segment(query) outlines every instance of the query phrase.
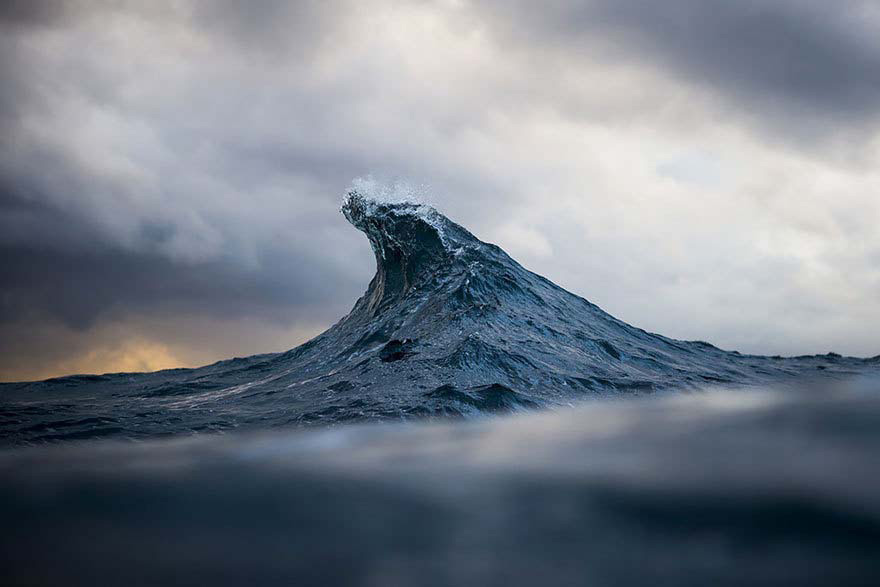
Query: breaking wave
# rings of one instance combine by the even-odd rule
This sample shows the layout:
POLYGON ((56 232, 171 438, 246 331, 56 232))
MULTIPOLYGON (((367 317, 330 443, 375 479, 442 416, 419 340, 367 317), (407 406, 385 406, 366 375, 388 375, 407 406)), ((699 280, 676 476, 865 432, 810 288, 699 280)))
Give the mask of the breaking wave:
POLYGON ((878 359, 854 359, 833 354, 787 358, 749 355, 721 350, 708 343, 675 340, 627 325, 588 301, 523 268, 499 247, 482 241, 423 201, 424 189, 403 184, 385 187, 369 179, 357 180, 342 202, 341 212, 352 225, 365 234, 376 256, 376 274, 349 314, 316 338, 287 352, 229 360, 196 369, 70 377, 0 386, 0 436, 9 444, 115 436, 131 438, 235 429, 482 414, 570 404, 593 397, 645 395, 699 387, 705 384, 755 385, 806 378, 841 378, 878 369, 878 359))

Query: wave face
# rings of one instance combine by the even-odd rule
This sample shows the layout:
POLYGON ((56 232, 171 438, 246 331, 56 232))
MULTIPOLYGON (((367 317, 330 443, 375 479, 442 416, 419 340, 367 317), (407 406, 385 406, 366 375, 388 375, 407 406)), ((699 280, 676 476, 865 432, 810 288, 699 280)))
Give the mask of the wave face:
POLYGON ((348 315, 318 337, 288 352, 234 359, 199 368, 136 374, 84 375, 0 386, 0 435, 10 444, 114 436, 135 438, 246 427, 262 427, 440 416, 460 416, 566 404, 596 396, 643 394, 710 384, 758 384, 800 377, 840 377, 877 369, 878 359, 854 359, 834 354, 788 358, 755 356, 724 351, 706 343, 674 340, 627 325, 584 299, 523 268, 497 246, 482 241, 428 205, 381 202, 351 190, 340 209, 347 220, 366 235, 376 256, 377 270, 367 290, 348 315))

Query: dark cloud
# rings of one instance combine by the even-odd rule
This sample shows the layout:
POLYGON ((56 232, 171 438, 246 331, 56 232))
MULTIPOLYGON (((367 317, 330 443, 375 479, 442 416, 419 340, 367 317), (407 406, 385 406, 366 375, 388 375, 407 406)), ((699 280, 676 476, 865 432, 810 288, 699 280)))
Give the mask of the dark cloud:
POLYGON ((331 33, 341 29, 343 25, 358 9, 359 3, 348 0, 302 0, 295 2, 280 0, 255 0, 245 3, 234 0, 199 0, 193 3, 187 21, 195 28, 214 36, 218 36, 243 48, 258 50, 263 58, 276 58, 278 52, 296 51, 299 60, 313 55, 341 37, 331 33))
MULTIPOLYGON (((307 110, 324 113, 314 98, 293 89, 276 94, 272 71, 255 70, 241 52, 296 53, 287 72, 306 69, 305 49, 314 54, 322 38, 341 24, 331 3, 237 2, 156 3, 148 6, 125 2, 3 3, 0 19, 10 32, 0 40, 3 81, 0 93, 0 225, 0 289, 0 375, 28 373, 20 367, 27 356, 33 373, 45 373, 57 362, 88 349, 104 324, 147 315, 177 316, 208 347, 236 348, 212 337, 236 338, 215 325, 233 328, 244 319, 258 332, 261 323, 278 328, 330 323, 346 312, 372 273, 370 247, 337 213, 337 203, 347 183, 366 168, 356 155, 323 150, 307 110), (124 54, 108 53, 97 33, 109 24, 139 31, 124 45, 124 54), (209 83, 182 74, 170 84, 161 78, 176 67, 195 68, 209 83), (177 43, 137 45, 153 31, 160 36, 182 34, 177 43), (54 39, 74 50, 47 50, 54 39), (118 68, 126 58, 142 67, 118 68), (213 73, 199 69, 200 64, 219 68, 213 73), (249 89, 239 85, 248 77, 254 83, 249 89), (278 125, 295 125, 279 132, 278 125)), ((138 318, 141 334, 150 329, 138 318)))
POLYGON ((844 0, 840 2, 816 2, 797 0, 671 0, 657 3, 648 0, 558 0, 547 2, 494 2, 487 5, 503 30, 531 46, 553 46, 572 52, 572 59, 602 59, 652 64, 670 70, 703 90, 711 90, 735 107, 738 116, 754 117, 773 132, 791 133, 796 139, 812 132, 816 136, 841 130, 852 131, 875 130, 880 108, 880 16, 871 0, 844 0))
POLYGON ((60 20, 69 12, 69 7, 66 3, 49 0, 6 0, 0 4, 0 26, 18 27, 25 26, 33 26, 51 24, 60 20))
MULTIPOLYGON (((27 355, 36 372, 46 371, 48 357, 65 358, 82 353, 93 336, 104 324, 139 316, 160 315, 194 332, 162 333, 174 340, 188 337, 198 342, 200 331, 205 347, 226 347, 226 353, 249 354, 252 349, 242 349, 229 341, 207 340, 209 333, 235 340, 235 332, 219 332, 211 324, 234 324, 245 319, 253 330, 286 329, 293 331, 300 325, 330 324, 351 308, 353 298, 364 288, 364 278, 320 257, 303 250, 267 252, 258 265, 249 269, 224 259, 185 265, 160 256, 100 248, 64 250, 23 246, 0 246, 3 269, 0 300, 0 371, 21 371, 21 355, 27 355), (32 332, 47 326, 54 332, 64 331, 67 337, 34 338, 32 332), (72 341, 81 348, 65 348, 72 341)), ((142 336, 150 330, 142 325, 129 335, 142 336)), ((333 246, 332 242, 316 242, 315 249, 333 246)), ((41 227, 49 230, 53 223, 47 216, 41 227)), ((283 346, 260 350, 285 350, 283 346)), ((252 341, 252 337, 242 336, 242 341, 252 341)))
POLYGON ((362 285, 328 264, 317 259, 282 257, 264 259, 259 267, 248 270, 223 261, 190 265, 177 264, 165 258, 133 253, 106 251, 89 253, 30 249, 22 247, 3 247, 0 252, 4 259, 3 296, 0 308, 0 323, 8 323, 29 312, 50 317, 74 329, 88 328, 104 316, 125 309, 144 311, 153 306, 161 306, 177 314, 198 313, 208 317, 229 317, 243 312, 266 320, 296 322, 297 314, 284 315, 293 303, 298 311, 328 322, 338 316, 353 300, 346 294, 362 285), (332 282, 336 287, 326 288, 332 282))

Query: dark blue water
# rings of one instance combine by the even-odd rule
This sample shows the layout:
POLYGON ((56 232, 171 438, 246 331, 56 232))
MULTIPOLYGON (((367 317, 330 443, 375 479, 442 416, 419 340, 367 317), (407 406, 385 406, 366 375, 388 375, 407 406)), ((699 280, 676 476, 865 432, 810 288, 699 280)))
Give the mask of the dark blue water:
POLYGON ((368 237, 377 258, 377 273, 350 313, 317 338, 288 352, 229 360, 198 369, 128 374, 84 375, 0 386, 0 562, 3 585, 617 585, 880 585, 880 360, 827 355, 786 358, 743 355, 700 342, 674 340, 634 328, 517 264, 506 254, 424 205, 379 203, 352 192, 343 205, 344 216, 368 237))

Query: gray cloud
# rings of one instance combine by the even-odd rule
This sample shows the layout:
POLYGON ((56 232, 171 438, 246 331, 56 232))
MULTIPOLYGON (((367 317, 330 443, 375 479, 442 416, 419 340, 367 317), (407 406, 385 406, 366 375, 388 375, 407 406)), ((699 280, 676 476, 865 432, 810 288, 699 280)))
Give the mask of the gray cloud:
POLYGON ((581 2, 558 0, 537 4, 529 2, 490 2, 492 16, 505 24, 501 28, 512 38, 541 47, 553 46, 572 53, 572 59, 592 56, 613 61, 634 61, 664 67, 701 89, 715 93, 732 106, 737 115, 755 118, 757 123, 789 135, 785 138, 823 140, 823 134, 845 131, 876 132, 880 102, 880 12, 871 0, 847 0, 832 3, 795 0, 747 0, 735 3, 724 0, 672 0, 664 3, 641 0, 588 0, 581 2))
POLYGON ((288 2, 276 0, 257 0, 253 2, 243 3, 233 0, 195 1, 188 18, 192 26, 245 48, 261 52, 264 59, 294 51, 299 60, 313 56, 323 50, 327 50, 337 38, 331 33, 345 29, 344 25, 358 9, 358 3, 347 0, 305 0, 297 2, 288 2))
POLYGON ((14 27, 42 25, 56 22, 65 16, 68 9, 65 3, 39 0, 9 0, 0 5, 0 24, 14 27))
MULTIPOLYGON (((97 12, 124 18, 123 25, 152 27, 173 23, 143 21, 141 13, 128 13, 125 6, 68 5, 67 11, 54 10, 55 2, 17 7, 5 5, 1 18, 12 33, 1 40, 5 50, 0 62, 6 80, 0 93, 0 124, 7 131, 0 140, 0 257, 4 258, 0 302, 0 371, 19 377, 50 372, 52 363, 87 350, 103 323, 156 313, 198 319, 187 324, 204 333, 216 331, 210 324, 247 319, 255 331, 287 328, 294 332, 290 345, 300 342, 295 328, 330 322, 347 310, 370 276, 368 249, 358 258, 360 236, 336 219, 336 201, 357 168, 334 174, 289 151, 279 151, 247 133, 246 125, 225 130, 242 141, 223 135, 216 110, 198 120, 198 103, 210 102, 212 90, 227 94, 222 109, 245 105, 248 99, 228 77, 204 90, 196 80, 169 92, 147 71, 130 73, 116 70, 117 58, 98 49, 67 54, 45 50, 53 35, 73 44, 96 42, 87 19, 97 12), (126 84, 167 95, 164 103, 126 94, 126 84), (336 248, 354 250, 354 254, 326 254, 336 248), (35 338, 29 334, 38 329, 52 334, 35 338), (330 206, 311 205, 315 198, 322 199, 330 206)), ((128 57, 155 66, 156 46, 132 47, 128 57)), ((180 63, 193 58, 183 46, 164 56, 180 63)), ((235 349, 235 345, 216 341, 209 344, 235 349)), ((154 73, 159 77, 167 63, 159 63, 154 73)))

